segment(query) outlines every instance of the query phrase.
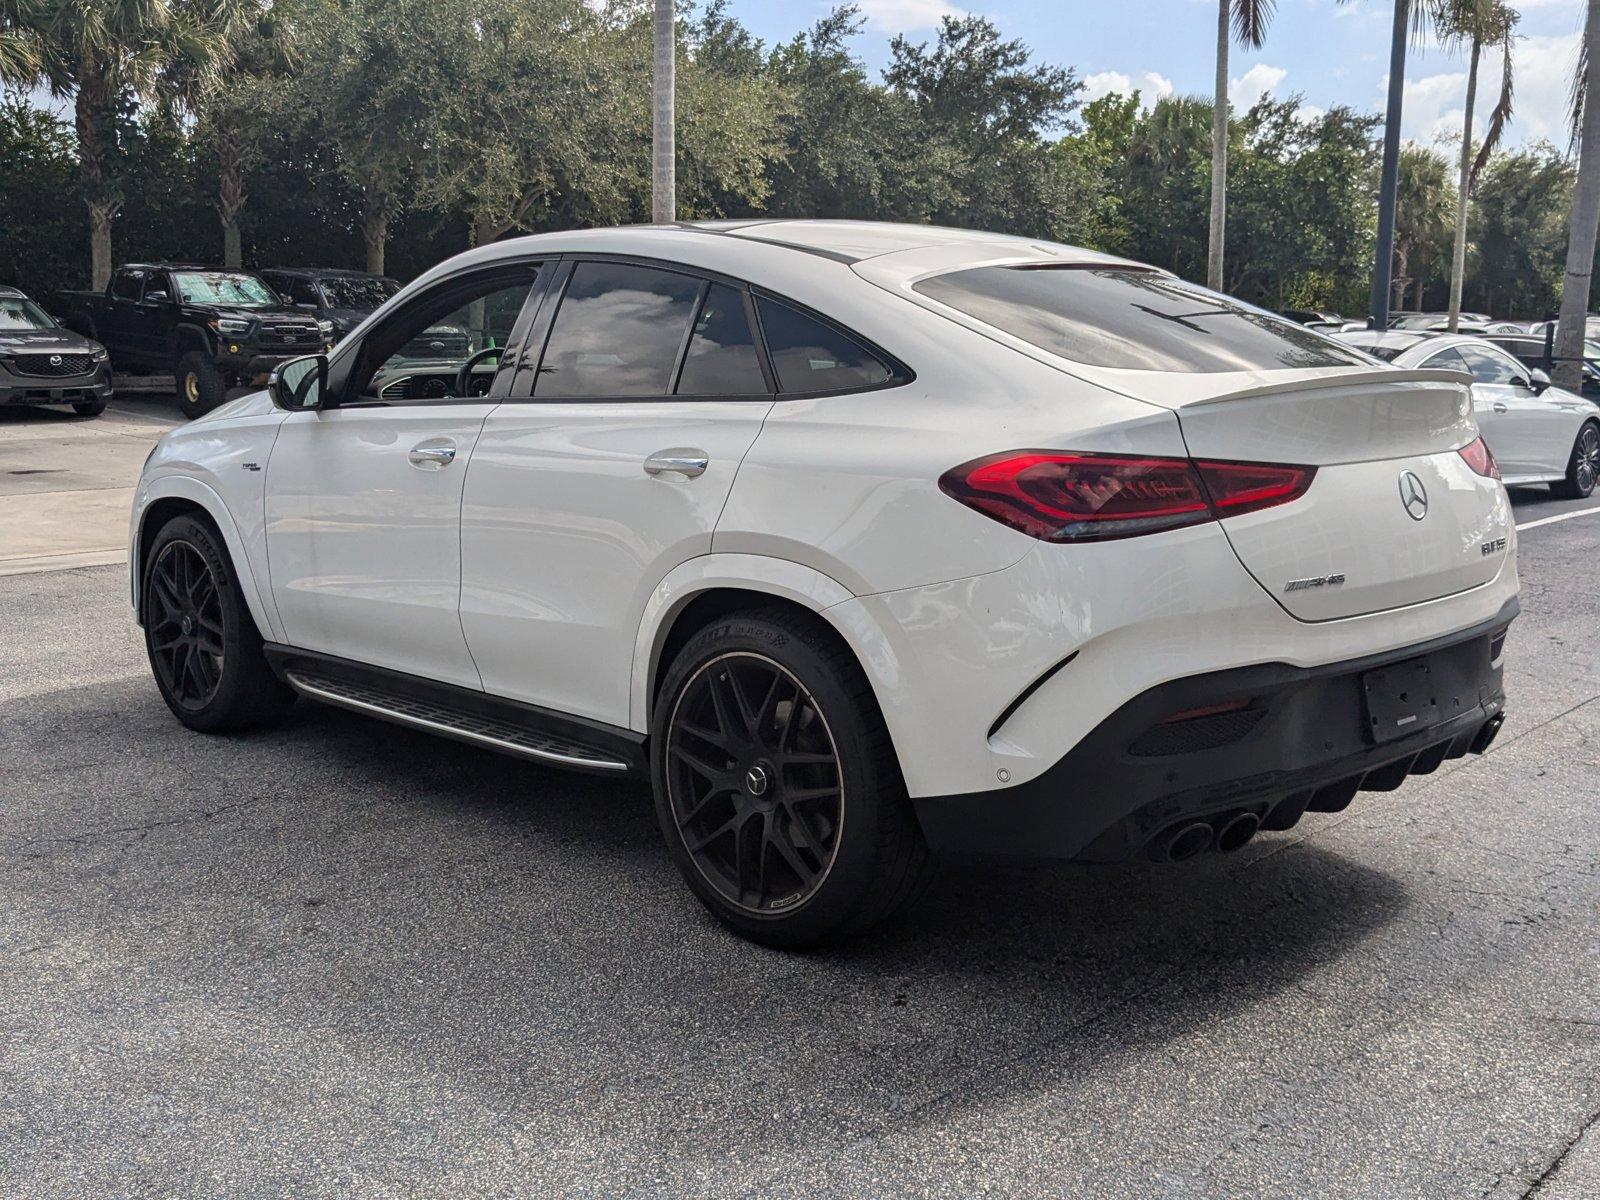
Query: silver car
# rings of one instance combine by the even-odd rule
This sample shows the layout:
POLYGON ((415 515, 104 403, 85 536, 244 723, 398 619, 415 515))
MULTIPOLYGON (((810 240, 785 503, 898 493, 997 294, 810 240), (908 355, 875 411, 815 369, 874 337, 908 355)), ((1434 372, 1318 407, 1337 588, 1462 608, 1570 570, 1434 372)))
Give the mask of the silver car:
POLYGON ((1478 337, 1399 330, 1381 333, 1365 330, 1337 335, 1339 339, 1397 367, 1447 369, 1470 373, 1477 422, 1508 486, 1548 483, 1557 495, 1575 499, 1592 494, 1600 467, 1600 408, 1580 396, 1552 386, 1545 371, 1526 366, 1504 350, 1478 337))

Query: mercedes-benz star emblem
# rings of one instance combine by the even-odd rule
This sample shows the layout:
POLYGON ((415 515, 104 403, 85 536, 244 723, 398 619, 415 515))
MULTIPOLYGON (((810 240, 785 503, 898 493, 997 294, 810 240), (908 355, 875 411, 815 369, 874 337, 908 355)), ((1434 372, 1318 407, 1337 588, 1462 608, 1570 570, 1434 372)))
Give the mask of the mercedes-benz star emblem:
POLYGON ((1415 473, 1409 470, 1401 473, 1399 477, 1399 489, 1402 503, 1409 516, 1418 522, 1426 517, 1428 510, 1428 497, 1423 483, 1415 473))

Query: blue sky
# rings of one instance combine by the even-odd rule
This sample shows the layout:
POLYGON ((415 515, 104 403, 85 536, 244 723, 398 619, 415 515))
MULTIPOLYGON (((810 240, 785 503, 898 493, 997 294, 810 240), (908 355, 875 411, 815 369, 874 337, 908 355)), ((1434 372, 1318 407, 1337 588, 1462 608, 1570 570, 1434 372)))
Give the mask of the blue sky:
MULTIPOLYGON (((1216 0, 1062 0, 1028 3, 1023 0, 980 0, 965 10, 959 0, 857 0, 868 25, 857 49, 875 67, 885 60, 889 38, 900 31, 919 39, 931 37, 940 15, 968 10, 990 17, 1007 36, 1023 39, 1042 60, 1072 67, 1089 86, 1088 96, 1138 87, 1147 98, 1162 91, 1209 94, 1213 85, 1216 0)), ((1234 102, 1247 104, 1265 90, 1282 97, 1299 92, 1307 105, 1323 109, 1340 103, 1381 113, 1386 87, 1391 0, 1280 0, 1263 50, 1246 53, 1235 47, 1230 72, 1234 102)), ((1583 19, 1584 0, 1511 0, 1522 14, 1521 39, 1515 52, 1516 106, 1508 144, 1546 137, 1565 149, 1567 93, 1583 19)), ((1430 47, 1412 51, 1408 68, 1403 133, 1413 140, 1430 143, 1459 135, 1466 78, 1464 58, 1430 47)), ((730 10, 768 42, 790 37, 833 6, 825 0, 732 0, 730 10)), ((1482 64, 1479 114, 1487 111, 1498 83, 1501 62, 1497 54, 1482 64)))

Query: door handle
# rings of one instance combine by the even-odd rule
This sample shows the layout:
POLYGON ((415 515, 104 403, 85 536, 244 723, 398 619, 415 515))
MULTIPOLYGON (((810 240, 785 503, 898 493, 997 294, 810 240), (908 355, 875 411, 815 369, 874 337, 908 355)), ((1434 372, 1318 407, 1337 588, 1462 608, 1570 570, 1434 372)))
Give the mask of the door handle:
POLYGON ((447 439, 431 439, 418 444, 409 451, 408 460, 413 466, 423 470, 439 470, 451 464, 456 457, 456 446, 447 439))
POLYGON ((1493 412, 1501 414, 1508 412, 1508 407, 1505 403, 1499 402, 1494 402, 1492 406, 1493 412))
POLYGON ((644 460, 643 469, 646 474, 654 477, 669 472, 675 472, 691 478, 696 477, 704 473, 708 465, 708 457, 704 451, 693 449, 673 449, 654 453, 644 460))

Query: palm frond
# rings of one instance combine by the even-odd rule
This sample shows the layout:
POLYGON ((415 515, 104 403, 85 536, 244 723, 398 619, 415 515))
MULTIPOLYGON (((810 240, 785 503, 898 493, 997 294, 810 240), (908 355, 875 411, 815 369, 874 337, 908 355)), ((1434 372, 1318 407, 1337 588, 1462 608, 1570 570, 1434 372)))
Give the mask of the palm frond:
POLYGON ((1480 173, 1497 147, 1512 113, 1514 97, 1514 71, 1513 60, 1514 36, 1508 32, 1501 44, 1503 64, 1500 94, 1490 116, 1483 141, 1468 175, 1468 192, 1472 190, 1480 173))
POLYGON ((1586 38, 1580 38, 1577 61, 1569 92, 1569 108, 1570 126, 1569 147, 1575 153, 1580 144, 1587 84, 1588 70, 1589 46, 1586 38))
POLYGON ((1235 38, 1240 44, 1257 49, 1263 46, 1267 27, 1275 12, 1276 0, 1232 0, 1232 21, 1235 38))

